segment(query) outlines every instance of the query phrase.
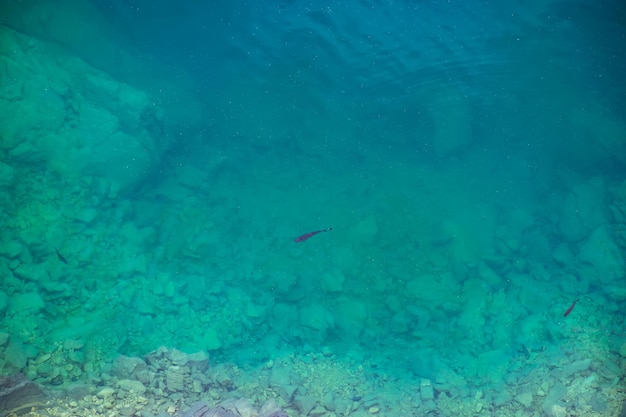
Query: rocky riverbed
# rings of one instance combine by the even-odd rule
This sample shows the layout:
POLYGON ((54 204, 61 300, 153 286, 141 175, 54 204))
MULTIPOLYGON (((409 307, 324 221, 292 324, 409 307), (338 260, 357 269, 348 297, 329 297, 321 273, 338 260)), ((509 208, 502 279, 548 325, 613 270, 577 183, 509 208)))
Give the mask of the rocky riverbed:
MULTIPOLYGON (((396 417, 416 415, 451 416, 517 416, 532 415, 553 417, 580 416, 597 417, 618 416, 624 405, 624 387, 619 377, 620 369, 626 359, 626 343, 621 358, 614 356, 615 363, 589 358, 545 365, 536 357, 537 369, 515 381, 510 377, 498 387, 469 390, 459 385, 460 377, 451 374, 436 380, 397 378, 369 363, 360 364, 340 362, 330 351, 299 357, 295 355, 270 361, 259 368, 244 370, 233 364, 212 364, 205 352, 188 354, 176 349, 160 348, 143 357, 119 356, 96 372, 89 372, 82 379, 66 381, 57 386, 45 382, 40 393, 22 394, 24 400, 14 399, 2 411, 9 414, 13 412, 33 417, 104 416, 146 417, 219 415, 216 406, 242 417, 279 415, 298 416, 342 416, 363 417, 380 415, 396 417)), ((5 389, 4 398, 10 398, 5 389)))

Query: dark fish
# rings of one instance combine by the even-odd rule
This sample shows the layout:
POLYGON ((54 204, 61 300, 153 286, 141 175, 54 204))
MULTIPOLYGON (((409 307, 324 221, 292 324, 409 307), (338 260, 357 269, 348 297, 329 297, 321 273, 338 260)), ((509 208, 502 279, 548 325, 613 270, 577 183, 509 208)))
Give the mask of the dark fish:
POLYGON ((66 258, 62 255, 60 253, 56 247, 55 248, 55 252, 58 259, 65 264, 67 264, 68 263, 66 258))
POLYGON ((304 234, 294 239, 294 242, 298 243, 303 242, 307 240, 313 236, 320 233, 327 232, 332 230, 332 227, 329 228, 315 231, 304 234))
POLYGON ((566 317, 571 313, 579 299, 576 299, 571 305, 565 312, 563 315, 563 317, 566 317))

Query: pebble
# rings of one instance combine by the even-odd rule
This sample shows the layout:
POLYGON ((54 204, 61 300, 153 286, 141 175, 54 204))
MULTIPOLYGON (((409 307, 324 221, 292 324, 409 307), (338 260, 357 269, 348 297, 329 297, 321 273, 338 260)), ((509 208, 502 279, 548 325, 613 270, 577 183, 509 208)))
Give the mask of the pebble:
POLYGON ((370 407, 368 410, 369 413, 372 414, 377 414, 380 410, 379 408, 374 406, 375 407, 370 407))

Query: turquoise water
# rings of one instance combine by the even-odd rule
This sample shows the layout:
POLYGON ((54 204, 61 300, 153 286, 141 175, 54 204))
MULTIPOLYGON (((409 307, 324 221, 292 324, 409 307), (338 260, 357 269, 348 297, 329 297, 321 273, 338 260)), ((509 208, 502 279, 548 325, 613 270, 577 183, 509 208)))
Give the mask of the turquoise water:
MULTIPOLYGON (((91 393, 111 385, 110 366, 120 355, 142 358, 161 347, 210 354, 212 365, 231 364, 252 380, 269 377, 263 392, 277 393, 289 415, 617 415, 623 404, 626 361, 626 148, 624 39, 626 11, 619 1, 484 2, 350 1, 187 2, 181 6, 159 1, 62 1, 55 5, 33 0, 25 2, 4 1, 0 9, 0 187, 2 243, 0 247, 0 370, 5 376, 20 372, 47 389, 84 381, 91 393), (278 364, 301 378, 282 386, 270 377, 278 364), (328 392, 357 405, 342 412, 321 398, 328 392), (284 396, 285 386, 306 386, 309 391, 284 396), (301 242, 293 242, 300 235, 330 228, 301 242)), ((235 391, 259 404, 254 388, 235 391)), ((210 383, 194 394, 204 400, 210 383)), ((177 411, 191 403, 178 397, 177 411)))

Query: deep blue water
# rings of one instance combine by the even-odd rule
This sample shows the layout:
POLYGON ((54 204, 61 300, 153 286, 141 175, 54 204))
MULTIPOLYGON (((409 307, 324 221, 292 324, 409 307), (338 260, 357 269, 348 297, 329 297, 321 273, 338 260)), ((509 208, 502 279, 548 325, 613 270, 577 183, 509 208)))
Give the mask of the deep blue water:
MULTIPOLYGON (((35 335, 39 352, 66 338, 94 340, 106 356, 144 354, 162 345, 190 351, 208 350, 215 359, 255 368, 274 358, 330 351, 341 361, 399 378, 425 378, 454 386, 501 388, 520 381, 538 367, 559 366, 591 356, 595 362, 626 360, 612 357, 624 345, 626 196, 626 90, 626 10, 621 1, 343 1, 182 2, 94 0, 66 15, 71 29, 61 30, 63 17, 28 4, 6 3, 0 23, 79 59, 99 71, 93 78, 78 69, 70 81, 48 65, 35 71, 46 79, 63 79, 70 92, 33 96, 51 108, 62 107, 77 120, 50 136, 36 131, 20 136, 6 131, 1 158, 23 179, 6 187, 5 240, 25 247, 21 254, 2 253, 7 278, 0 288, 8 298, 6 318, 8 332, 35 335), (47 307, 36 315, 21 311, 10 297, 37 292, 47 307), (53 284, 44 285, 16 270, 19 265, 44 265, 53 284), (331 226, 333 230, 296 244, 296 236, 331 226), (106 77, 144 93, 124 95, 106 77), (13 151, 21 143, 33 143, 32 158, 13 151), (110 119, 96 112, 105 108, 115 117, 117 129, 105 130, 110 119), (140 118, 131 110, 144 101, 140 118), (566 318, 562 315, 576 299, 577 305, 566 318)), ((2 58, 12 66, 12 52, 6 50, 2 58)))

